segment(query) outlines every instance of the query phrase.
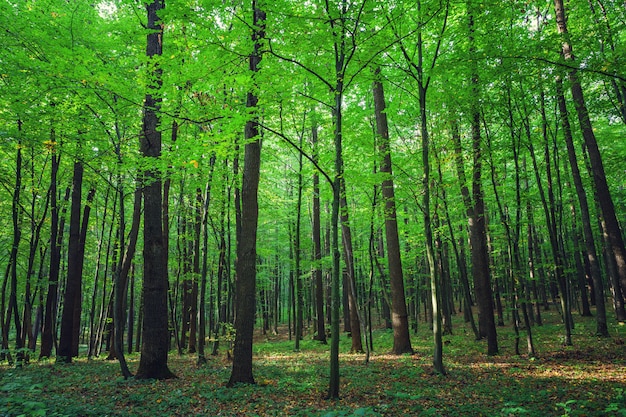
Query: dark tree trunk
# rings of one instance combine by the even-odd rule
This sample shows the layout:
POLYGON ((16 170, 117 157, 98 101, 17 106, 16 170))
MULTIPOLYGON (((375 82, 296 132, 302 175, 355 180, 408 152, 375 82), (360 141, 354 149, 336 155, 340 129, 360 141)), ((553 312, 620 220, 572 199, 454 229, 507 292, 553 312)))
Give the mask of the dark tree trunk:
MULTIPOLYGON (((120 266, 116 272, 113 321, 114 325, 115 349, 116 355, 119 361, 122 374, 125 379, 132 376, 127 364, 124 356, 123 341, 124 323, 126 322, 126 302, 128 289, 129 275, 136 248, 139 232, 141 217, 141 205, 142 195, 141 188, 137 187, 134 194, 134 198, 131 229, 129 235, 129 239, 124 256, 121 260, 120 266)), ((120 201, 120 218, 124 219, 124 197, 123 189, 120 185, 119 195, 120 201)), ((120 247, 125 248, 124 239, 125 227, 120 226, 120 247)), ((128 340, 129 346, 133 340, 128 340)), ((128 326, 132 328, 132 321, 128 326)))
MULTIPOLYGON (((202 247, 202 254, 200 278, 200 295, 198 333, 197 355, 198 357, 197 361, 198 365, 202 365, 206 363, 205 351, 207 326, 206 317, 206 296, 208 272, 208 262, 209 210, 211 199, 211 191, 214 168, 216 159, 215 155, 211 155, 210 160, 210 170, 208 176, 204 198, 202 202, 201 219, 202 247)), ((209 304, 210 314, 212 318, 213 303, 212 302, 212 291, 210 291, 210 300, 209 304)), ((209 328, 211 330, 212 320, 209 320, 209 328)))
MULTIPOLYGON (((234 325, 236 333, 233 355, 233 365, 228 387, 240 383, 255 384, 252 369, 252 352, 254 320, 256 309, 256 263, 257 259, 256 244, 258 220, 258 188, 260 173, 261 151, 261 140, 259 136, 258 115, 256 111, 258 104, 258 98, 255 92, 248 91, 246 106, 253 114, 246 124, 244 134, 246 141, 244 159, 243 179, 241 193, 241 230, 237 244, 235 295, 235 318, 234 325)), ((259 71, 259 65, 262 58, 260 41, 265 35, 264 28, 266 17, 256 1, 252 0, 253 24, 252 39, 254 43, 254 49, 249 58, 249 68, 254 79, 254 74, 259 71)))
MULTIPOLYGON (((572 95, 592 170, 592 176, 603 218, 603 231, 609 244, 608 253, 614 258, 622 294, 626 293, 626 250, 620 226, 616 216, 614 204, 608 185, 601 155, 586 105, 582 88, 575 65, 573 65, 569 73, 569 78, 572 95)), ((567 27, 567 19, 563 0, 555 0, 555 11, 558 30, 562 38, 562 53, 565 60, 574 61, 571 42, 567 27)), ((618 315, 618 321, 626 321, 626 314, 622 315, 620 311, 618 315)), ((616 292, 621 290, 617 287, 616 292)))
MULTIPOLYGON (((380 171, 384 175, 381 187, 384 204, 384 215, 387 256, 390 280, 393 335, 394 333, 392 352, 393 354, 413 353, 410 338, 406 301, 397 222, 392 164, 386 108, 383 85, 378 77, 373 83, 373 93, 380 158, 381 158, 380 171)), ((377 68, 376 74, 380 78, 380 70, 377 68)))
MULTIPOLYGON (((11 317, 13 316, 15 326, 16 342, 16 354, 17 366, 21 367, 25 356, 23 351, 24 345, 23 340, 21 337, 22 330, 17 299, 17 293, 18 275, 17 271, 18 265, 18 253, 21 236, 21 219, 22 211, 20 202, 22 186, 22 166, 23 162, 22 151, 22 143, 20 138, 17 145, 15 180, 15 185, 12 200, 12 214, 13 236, 8 267, 10 270, 10 283, 9 302, 6 317, 4 322, 0 323, 3 327, 2 332, 4 348, 8 347, 8 340, 10 329, 11 317)), ((21 133, 22 122, 18 120, 18 128, 21 133)), ((2 309, 5 309, 3 304, 2 309)))
POLYGON ((340 201, 340 217, 342 246, 345 266, 343 292, 347 294, 349 319, 349 331, 351 334, 351 352, 363 352, 361 332, 361 321, 359 311, 358 300, 356 290, 356 271, 354 265, 354 258, 352 232, 349 217, 346 190, 345 181, 343 177, 340 178, 340 190, 341 194, 340 201))
MULTIPOLYGON (((163 231, 162 181, 158 169, 152 168, 143 172, 142 178, 144 213, 144 244, 143 253, 144 271, 142 296, 143 306, 143 314, 141 356, 136 378, 141 379, 165 379, 175 377, 167 366, 169 333, 167 300, 168 290, 168 280, 163 231)), ((156 85, 150 85, 145 98, 142 131, 140 137, 140 152, 148 160, 157 161, 161 154, 161 133, 159 129, 160 119, 158 113, 162 99, 153 96, 161 83, 161 69, 155 63, 152 72, 156 85)), ((164 1, 156 0, 146 6, 148 22, 147 27, 151 31, 147 36, 146 54, 149 58, 162 55, 162 45, 163 27, 157 13, 164 8, 164 1)))
MULTIPOLYGON (((301 269, 302 248, 301 241, 301 225, 302 209, 303 177, 302 173, 303 165, 303 156, 301 151, 298 156, 297 192, 296 205, 296 214, 294 242, 294 258, 295 288, 295 350, 300 351, 300 341, 303 337, 304 315, 304 292, 301 269)), ((299 145, 302 150, 303 138, 301 135, 299 145)))
POLYGON ((188 346, 188 353, 195 354, 197 350, 198 334, 198 295, 199 287, 198 279, 200 275, 200 253, 202 221, 202 202, 203 204, 202 189, 196 189, 195 210, 195 214, 193 224, 193 240, 192 275, 191 292, 189 337, 188 346))
MULTIPOLYGON (((484 193, 482 187, 482 144, 480 127, 479 92, 479 83, 476 59, 475 32, 475 25, 473 11, 473 4, 468 2, 469 54, 472 59, 471 74, 471 87, 473 100, 471 106, 471 124, 472 154, 473 164, 471 197, 465 181, 465 174, 461 178, 462 190, 469 223, 472 272, 479 318, 479 330, 482 337, 486 337, 488 345, 487 352, 490 356, 498 353, 498 343, 494 315, 493 294, 491 284, 491 275, 489 263, 484 202, 484 193)), ((462 161, 460 151, 460 142, 457 146, 457 167, 462 169, 462 161)))
MULTIPOLYGON (((51 210, 50 253, 50 262, 48 286, 45 308, 45 313, 43 319, 42 336, 40 352, 40 358, 50 357, 52 353, 53 341, 53 335, 55 332, 55 321, 54 316, 56 309, 56 305, 60 257, 60 250, 57 245, 59 214, 57 190, 57 176, 59 165, 59 157, 56 149, 51 148, 51 177, 50 188, 51 202, 50 200, 51 210)), ((52 131, 52 141, 54 138, 54 131, 52 131)))
MULTIPOLYGON (((68 255, 67 277, 61 322, 61 327, 57 357, 57 361, 71 362, 72 357, 75 356, 74 345, 74 335, 75 329, 79 329, 81 302, 82 296, 81 292, 82 284, 82 260, 80 259, 81 215, 82 187, 84 167, 81 161, 75 161, 72 189, 69 232, 68 255), (78 323, 75 322, 76 317, 75 312, 78 311, 78 323)), ((78 341, 76 338, 76 349, 78 341)))
MULTIPOLYGON (((319 173, 315 170, 313 176, 313 192, 312 215, 313 264, 313 277, 315 288, 316 325, 317 330, 314 338, 324 344, 327 344, 325 326, 324 303, 324 288, 322 268, 321 262, 322 258, 321 233, 321 217, 319 177, 319 173)), ((318 128, 315 123, 311 128, 313 153, 313 161, 317 164, 318 158, 318 128)))

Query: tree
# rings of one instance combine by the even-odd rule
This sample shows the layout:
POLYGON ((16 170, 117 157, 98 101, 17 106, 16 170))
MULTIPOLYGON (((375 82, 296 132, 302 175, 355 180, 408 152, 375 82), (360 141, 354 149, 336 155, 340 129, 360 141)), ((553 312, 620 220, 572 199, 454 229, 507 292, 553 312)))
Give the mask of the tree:
MULTIPOLYGON (((626 250, 619 223, 616 216, 614 202, 606 178, 603 162, 587 107, 576 67, 572 65, 568 73, 570 84, 571 92, 591 167, 593 182, 596 190, 598 202, 602 212, 602 224, 603 232, 607 238, 609 255, 613 257, 617 268, 622 293, 626 292, 626 250)), ((575 61, 571 41, 568 30, 566 13, 563 0, 555 0, 554 4, 558 31, 561 36, 562 55, 565 61, 575 61)), ((620 314, 618 320, 625 321, 626 317, 620 314)))
POLYGON ((491 276, 489 267, 486 228, 486 218, 484 198, 484 192, 482 186, 482 145, 480 119, 480 112, 478 99, 480 90, 475 39, 475 12, 473 3, 468 0, 467 5, 469 36, 469 52, 472 102, 470 112, 470 118, 472 145, 472 184, 471 196, 463 184, 464 175, 459 171, 464 199, 469 223, 472 267, 472 271, 479 313, 479 329, 482 336, 487 338, 489 355, 494 355, 498 353, 497 336, 493 311, 493 294, 491 284, 491 276))
MULTIPOLYGON (((324 302, 324 294, 323 273, 321 264, 322 256, 321 233, 320 193, 319 182, 319 174, 316 169, 313 174, 312 228, 313 252, 313 269, 312 273, 315 284, 315 299, 317 332, 315 339, 319 341, 323 344, 327 343, 325 327, 324 302)), ((318 161, 318 129, 317 122, 315 119, 311 128, 311 136, 313 152, 312 160, 316 165, 318 161)))
POLYGON ((566 143, 568 158, 577 195, 582 219, 584 237, 585 249, 592 281, 595 298, 596 314, 596 334, 600 336, 608 336, 608 331, 606 319, 604 288, 602 281, 601 273, 596 250, 587 197, 584 188, 578 164, 574 146, 567 108, 563 91, 562 80, 559 76, 556 83, 556 92, 564 139, 566 143))
MULTIPOLYGON (((166 264, 166 253, 164 253, 163 230, 162 181, 157 167, 143 171, 142 176, 144 219, 143 238, 144 242, 143 253, 144 270, 142 298, 143 304, 142 342, 140 362, 135 377, 139 379, 166 379, 176 377, 168 368, 167 361, 169 332, 168 325, 167 293, 168 287, 166 264)), ((145 98, 143 109, 143 123, 140 138, 140 152, 146 160, 157 161, 161 154, 161 137, 159 111, 161 100, 158 90, 162 83, 161 78, 162 71, 156 58, 162 54, 163 26, 158 14, 165 7, 164 0, 156 0, 146 5, 148 21, 147 28, 151 32, 147 34, 146 56, 154 59, 149 61, 151 75, 154 79, 153 84, 149 85, 145 98)))
POLYGON ((61 323, 61 332, 57 354, 57 360, 69 363, 72 357, 78 356, 80 321, 82 310, 82 279, 86 236, 91 202, 94 196, 95 189, 90 190, 84 210, 81 223, 82 190, 84 167, 82 161, 77 160, 74 164, 70 218, 70 225, 68 251, 68 270, 61 323))
MULTIPOLYGON (((259 99, 256 91, 250 90, 247 94, 246 106, 251 112, 250 119, 246 122, 244 136, 246 140, 244 158, 243 179, 241 191, 241 216, 240 235, 237 241, 235 296, 236 309, 234 326, 236 333, 233 351, 233 365, 228 387, 240 383, 255 384, 252 369, 252 352, 254 320, 256 309, 256 280, 258 208, 258 187, 260 174, 261 152, 261 140, 259 133, 257 108, 259 99)), ((265 35, 265 25, 266 15, 257 1, 252 0, 252 40, 254 44, 253 51, 249 57, 249 67, 254 80, 254 74, 258 72, 262 57, 261 48, 261 42, 265 35)))
POLYGON ((380 172, 384 175, 381 187, 384 205, 385 232, 387 249, 387 256, 391 288, 392 308, 392 321, 394 332, 394 342, 392 350, 393 354, 413 353, 410 340, 407 309, 406 305, 398 229, 396 217, 396 209, 388 124, 385 108, 385 100, 383 87, 380 77, 380 68, 375 71, 378 78, 374 80, 373 91, 376 123, 381 160, 380 172))

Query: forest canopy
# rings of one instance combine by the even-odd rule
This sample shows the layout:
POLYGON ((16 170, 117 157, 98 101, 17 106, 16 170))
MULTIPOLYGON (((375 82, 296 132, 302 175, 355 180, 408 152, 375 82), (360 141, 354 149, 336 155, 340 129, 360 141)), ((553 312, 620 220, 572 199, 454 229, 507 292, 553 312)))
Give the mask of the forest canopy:
POLYGON ((168 350, 197 355, 199 364, 206 362, 205 349, 234 356, 229 385, 255 382, 252 370, 253 332, 290 334, 298 351, 304 338, 330 344, 329 398, 339 397, 339 336, 346 331, 351 339, 351 351, 370 355, 373 328, 390 328, 392 354, 413 353, 411 339, 421 325, 433 329, 433 372, 446 375, 442 335, 453 333, 452 316, 461 313, 490 356, 501 351, 500 325, 515 329, 517 354, 535 355, 532 332, 547 307, 559 311, 565 345, 572 345, 576 315, 594 316, 597 336, 609 337, 612 323, 626 323, 626 250, 623 243, 626 220, 626 29, 626 6, 615 0, 496 1, 402 0, 249 1, 179 0, 0 0, 0 267, 1 360, 19 364, 37 357, 70 363, 76 356, 119 358, 123 377, 168 379, 175 376, 167 367, 168 350), (138 371, 125 366, 124 352, 142 354, 138 371))

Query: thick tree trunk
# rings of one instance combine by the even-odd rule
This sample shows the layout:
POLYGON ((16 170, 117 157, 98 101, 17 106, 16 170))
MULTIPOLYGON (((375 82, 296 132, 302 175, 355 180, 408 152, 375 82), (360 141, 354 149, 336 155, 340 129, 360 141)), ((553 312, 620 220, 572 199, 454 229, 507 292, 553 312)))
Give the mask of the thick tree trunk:
MULTIPOLYGON (((243 179, 241 193, 241 233, 237 245, 235 294, 235 319, 234 324, 236 335, 233 353, 233 366, 228 386, 233 386, 238 383, 244 383, 251 384, 255 383, 252 371, 252 354, 253 334, 256 309, 256 265, 257 257, 256 246, 258 219, 258 188, 260 173, 261 151, 261 141, 259 134, 257 106, 258 98, 255 92, 248 91, 246 106, 253 113, 251 119, 247 121, 244 134, 246 141, 244 159, 243 179)), ((259 6, 256 0, 252 0, 253 28, 252 39, 254 43, 254 49, 249 58, 249 68, 253 76, 259 69, 259 65, 262 58, 260 41, 265 36, 264 27, 266 18, 265 13, 259 6)))
MULTIPOLYGON (((380 172, 384 175, 381 187, 384 204, 385 233, 387 249, 387 256, 390 280, 393 335, 394 333, 392 353, 396 354, 413 353, 410 338, 401 256, 397 222, 391 152, 389 141, 389 134, 383 85, 378 77, 373 83, 373 92, 376 122, 380 157, 381 157, 380 172)), ((376 75, 380 77, 380 69, 376 69, 376 75)))
MULTIPOLYGON (((144 213, 144 244, 143 253, 144 271, 142 296, 143 306, 142 340, 140 362, 136 375, 137 379, 165 379, 175 377, 167 366, 169 333, 167 300, 168 290, 168 276, 166 268, 166 260, 167 254, 164 250, 162 190, 162 181, 158 169, 154 168, 143 172, 142 178, 144 213)), ((151 75, 155 78, 156 85, 151 85, 145 98, 142 131, 140 137, 140 151, 147 160, 157 161, 161 154, 161 132, 159 128, 160 121, 158 113, 161 99, 154 95, 161 83, 161 70, 156 63, 151 75)), ((157 13, 164 8, 164 1, 155 0, 147 5, 148 29, 152 31, 147 36, 147 44, 146 53, 149 58, 162 55, 162 44, 163 28, 157 13)))
POLYGON ((74 352, 73 336, 75 327, 79 327, 79 324, 75 323, 75 309, 80 311, 82 282, 81 269, 79 263, 80 249, 81 221, 80 223, 81 215, 82 187, 84 167, 81 161, 74 161, 74 168, 70 215, 68 254, 67 279, 66 284, 61 322, 61 327, 57 357, 57 361, 71 362, 74 352))

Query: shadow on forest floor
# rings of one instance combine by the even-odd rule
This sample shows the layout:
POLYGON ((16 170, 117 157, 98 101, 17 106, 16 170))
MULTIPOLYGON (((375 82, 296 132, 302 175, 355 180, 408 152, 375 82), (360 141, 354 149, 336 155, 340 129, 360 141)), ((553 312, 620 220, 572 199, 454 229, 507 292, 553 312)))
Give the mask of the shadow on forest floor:
MULTIPOLYGON (((206 365, 198 368, 195 355, 170 355, 169 364, 179 379, 163 381, 122 380, 117 362, 80 359, 69 365, 35 362, 21 369, 13 369, 5 363, 0 366, 0 416, 279 416, 611 416, 626 416, 626 327, 614 325, 611 330, 612 337, 603 339, 593 336, 594 318, 577 318, 572 346, 561 346, 562 328, 555 314, 547 314, 544 326, 533 328, 537 355, 533 358, 513 355, 514 337, 510 328, 498 328, 501 354, 491 357, 485 355, 486 344, 472 340, 471 333, 461 321, 455 322, 455 335, 445 336, 444 361, 448 374, 443 376, 433 374, 431 364, 432 339, 426 326, 411 336, 416 355, 389 356, 392 333, 386 330, 374 331, 374 351, 368 364, 364 364, 364 355, 347 354, 351 346, 347 337, 342 336, 340 365, 341 379, 341 399, 333 402, 323 399, 327 386, 329 347, 307 338, 301 342, 301 352, 293 352, 293 342, 286 339, 283 333, 273 341, 255 343, 254 371, 257 385, 225 388, 231 365, 224 355, 209 357, 206 365)), ((139 357, 135 354, 128 357, 130 369, 136 369, 139 357)), ((521 346, 525 346, 525 332, 521 331, 521 346)))

